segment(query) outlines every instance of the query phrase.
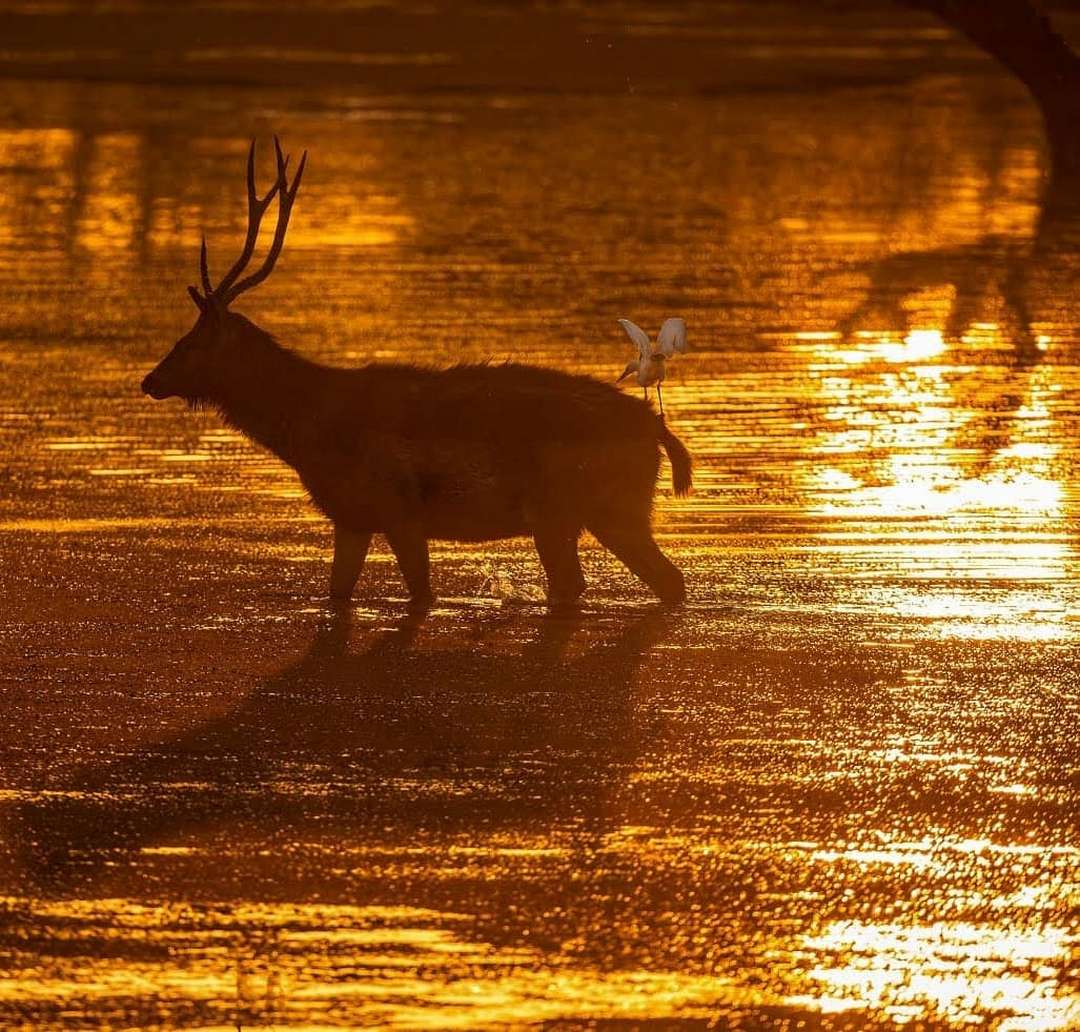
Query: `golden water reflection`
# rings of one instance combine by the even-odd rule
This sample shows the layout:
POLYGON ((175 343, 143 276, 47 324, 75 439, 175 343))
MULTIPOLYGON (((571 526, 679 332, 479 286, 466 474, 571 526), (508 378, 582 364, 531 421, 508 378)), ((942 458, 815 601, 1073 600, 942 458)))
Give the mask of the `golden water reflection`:
MULTIPOLYGON (((4 900, 7 906, 26 908, 29 919, 58 922, 58 936, 73 946, 107 937, 114 954, 136 949, 147 934, 170 945, 170 961, 134 966, 126 956, 87 965, 84 959, 43 972, 15 971, 0 980, 0 1000, 31 997, 37 1005, 64 1004, 68 1019, 81 1017, 71 1001, 82 1000, 91 1014, 96 1000, 152 992, 166 1007, 195 1009, 205 1021, 249 1027, 272 1024, 305 1029, 325 1020, 332 1027, 483 1028, 564 1020, 662 1020, 667 1016, 708 1018, 720 1006, 752 1001, 758 994, 734 987, 728 979, 648 971, 601 972, 555 963, 530 948, 507 948, 459 937, 453 929, 468 926, 469 917, 408 907, 371 907, 278 905, 160 909, 119 899, 52 906, 20 900, 4 900)), ((145 1002, 140 1009, 148 1016, 155 1008, 145 1002)))
POLYGON ((1064 929, 1046 925, 1033 932, 1002 933, 1000 929, 953 922, 926 928, 838 921, 802 943, 805 948, 831 955, 832 963, 813 968, 809 974, 840 1007, 845 1003, 876 1009, 899 1025, 924 1019, 957 1024, 980 1023, 985 1013, 1009 1014, 996 1027, 1015 1030, 1071 1029, 1080 1015, 1080 1003, 1054 994, 1054 976, 1071 962, 1076 939, 1064 929))
POLYGON ((1080 340, 1069 259, 1044 253, 1039 217, 1040 133, 1034 113, 1005 86, 916 79, 818 98, 800 90, 666 96, 496 94, 370 98, 346 89, 291 98, 223 87, 229 109, 193 90, 10 85, 0 140, 0 298, 10 316, 0 337, 0 448, 9 487, 0 497, 5 622, 0 628, 0 696, 7 710, 1 799, 1 1013, 36 1029, 154 1019, 163 1027, 517 1027, 543 1024, 756 1022, 1065 1029, 1076 1025, 1076 773, 1080 340), (592 545, 585 549, 590 606, 580 626, 556 626, 541 617, 542 570, 524 542, 435 548, 443 603, 421 629, 399 625, 402 590, 385 549, 375 551, 354 613, 363 641, 345 645, 320 628, 329 534, 292 475, 208 414, 140 398, 138 380, 193 318, 184 296, 204 229, 218 269, 242 236, 241 166, 248 141, 234 110, 313 155, 280 269, 244 310, 307 354, 336 363, 523 359, 613 379, 627 356, 617 317, 686 316, 693 344, 664 385, 670 420, 697 458, 697 493, 684 503, 662 488, 656 517, 662 544, 689 573, 693 599, 684 614, 654 613, 631 578, 592 545))
MULTIPOLYGON (((906 868, 928 883, 947 875, 958 860, 1002 860, 1022 871, 1030 860, 1029 884, 1000 894, 959 896, 953 907, 1007 918, 1009 928, 988 920, 833 920, 811 933, 754 935, 736 955, 729 955, 728 928, 707 929, 701 945, 717 950, 712 974, 626 964, 610 970, 585 964, 580 942, 565 941, 560 949, 485 941, 471 915, 408 905, 199 901, 161 904, 127 898, 55 900, 15 897, 0 899, 0 912, 27 930, 23 946, 17 939, 7 976, 0 979, 0 1008, 21 999, 38 1014, 62 1005, 66 1019, 107 1015, 120 1003, 130 1015, 191 1012, 207 1023, 275 1024, 298 1029, 323 1020, 334 1027, 483 1028, 560 1021, 693 1021, 743 1013, 853 1015, 897 1025, 934 1023, 960 1027, 993 1018, 996 1027, 1023 1031, 1074 1028, 1080 1005, 1068 988, 1076 947, 1076 927, 1068 918, 1080 890, 1052 879, 1076 859, 1076 849, 998 846, 988 840, 899 842, 876 849, 822 849, 811 843, 761 843, 687 838, 644 827, 624 827, 608 839, 595 860, 602 865, 625 856, 655 869, 641 875, 646 883, 666 868, 744 862, 747 856, 769 857, 780 882, 806 867, 830 870, 835 878, 906 868), (46 933, 52 942, 47 964, 35 955, 34 941, 46 933), (167 946, 167 956, 155 959, 143 955, 148 941, 167 946)), ((527 881, 573 861, 573 849, 551 847, 543 837, 533 844, 338 850, 337 864, 357 871, 392 858, 428 878, 432 859, 443 860, 448 883, 507 865, 527 881)), ((203 851, 193 847, 145 847, 143 856, 189 862, 203 851)), ((786 898, 794 914, 806 909, 797 892, 786 898)), ((599 927, 584 934, 614 934, 601 911, 599 927)), ((44 1020, 35 1028, 63 1027, 44 1020)))

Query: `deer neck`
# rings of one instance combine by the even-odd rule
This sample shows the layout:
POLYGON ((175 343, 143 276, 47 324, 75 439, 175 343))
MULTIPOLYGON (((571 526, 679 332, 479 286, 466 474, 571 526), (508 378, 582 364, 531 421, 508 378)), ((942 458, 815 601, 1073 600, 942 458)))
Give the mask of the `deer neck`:
POLYGON ((237 375, 224 378, 210 399, 227 423, 295 467, 299 456, 317 433, 315 418, 318 408, 320 367, 282 347, 268 337, 254 347, 242 349, 241 360, 243 364, 237 375))

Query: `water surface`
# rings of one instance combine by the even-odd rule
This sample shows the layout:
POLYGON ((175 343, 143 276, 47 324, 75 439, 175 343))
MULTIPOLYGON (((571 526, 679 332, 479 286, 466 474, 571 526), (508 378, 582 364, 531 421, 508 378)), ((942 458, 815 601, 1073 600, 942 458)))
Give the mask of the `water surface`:
POLYGON ((336 81, 303 89, 10 80, 0 86, 0 444, 6 489, 0 496, 0 696, 3 712, 0 1022, 12 1027, 299 1028, 931 1027, 1070 1028, 1078 1024, 1078 506, 1080 373, 1069 228, 1041 217, 1045 161, 1037 118, 1019 90, 972 58, 930 74, 923 64, 953 42, 918 25, 890 27, 888 76, 844 34, 787 37, 759 54, 746 39, 639 17, 618 30, 630 37, 686 38, 730 67, 707 90, 667 80, 650 88, 371 90, 336 81), (185 294, 204 229, 215 271, 231 263, 243 234, 242 168, 250 132, 312 153, 284 256, 271 280, 237 307, 305 354, 336 364, 524 360, 614 379, 629 356, 618 316, 654 329, 670 313, 686 317, 693 343, 664 386, 670 421, 697 459, 696 494, 676 501, 664 481, 655 516, 662 545, 688 574, 690 604, 661 611, 605 552, 586 544, 587 606, 577 620, 544 615, 542 572, 527 542, 435 547, 435 582, 444 600, 424 623, 404 620, 403 590, 387 552, 375 551, 348 619, 323 609, 330 535, 289 472, 205 413, 141 397, 139 379, 195 318, 185 294), (839 83, 810 91, 793 79, 801 61, 830 66, 839 83), (749 85, 778 67, 774 89, 749 85))

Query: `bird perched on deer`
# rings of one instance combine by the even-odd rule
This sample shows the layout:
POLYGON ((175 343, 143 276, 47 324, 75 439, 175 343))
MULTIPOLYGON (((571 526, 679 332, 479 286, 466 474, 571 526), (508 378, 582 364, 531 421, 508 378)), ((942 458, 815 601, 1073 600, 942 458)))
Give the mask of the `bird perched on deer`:
POLYGON ((665 320, 658 334, 655 350, 646 332, 627 318, 617 320, 638 349, 638 359, 630 362, 615 382, 619 383, 634 373, 637 382, 643 389, 647 401, 649 386, 655 386, 662 416, 664 412, 661 386, 666 376, 666 359, 677 353, 685 353, 688 349, 686 326, 684 320, 678 317, 672 317, 665 320))
POLYGON ((660 552, 651 533, 651 509, 662 448, 670 460, 675 494, 688 493, 693 465, 685 447, 648 405, 592 378, 521 364, 456 366, 442 371, 405 364, 376 363, 349 369, 328 367, 302 357, 229 306, 243 293, 267 279, 279 258, 307 159, 306 151, 290 184, 287 161, 275 136, 277 178, 263 198, 255 190, 255 142, 249 150, 247 168, 248 231, 240 256, 216 286, 210 280, 205 239, 200 254, 201 289, 187 288, 199 312, 195 324, 144 379, 142 389, 154 399, 177 398, 216 409, 225 421, 293 467, 314 503, 334 524, 334 551, 330 579, 330 598, 341 602, 351 598, 374 534, 383 534, 399 565, 415 612, 431 606, 428 540, 481 541, 532 535, 547 578, 550 603, 572 604, 586 588, 578 556, 578 537, 586 528, 665 602, 685 599, 684 575, 660 552), (243 275, 256 249, 260 222, 275 196, 278 201, 276 230, 263 264, 254 272, 243 275))

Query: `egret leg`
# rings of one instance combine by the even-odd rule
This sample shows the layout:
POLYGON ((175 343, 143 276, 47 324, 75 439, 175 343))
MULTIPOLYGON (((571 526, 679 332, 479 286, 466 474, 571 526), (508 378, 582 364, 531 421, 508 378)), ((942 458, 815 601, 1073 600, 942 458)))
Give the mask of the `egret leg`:
POLYGON ((658 384, 656 388, 658 396, 659 402, 660 413, 663 417, 664 413, 664 407, 662 397, 662 387, 658 384))
POLYGON ((646 387, 644 388, 643 389, 643 397, 647 404, 648 400, 648 388, 646 387))

